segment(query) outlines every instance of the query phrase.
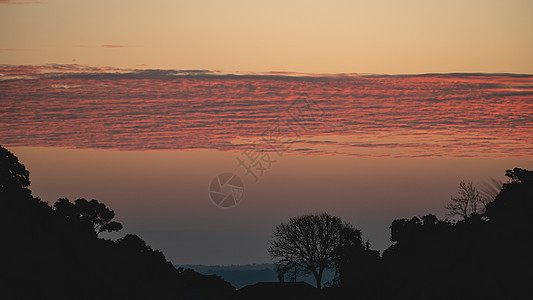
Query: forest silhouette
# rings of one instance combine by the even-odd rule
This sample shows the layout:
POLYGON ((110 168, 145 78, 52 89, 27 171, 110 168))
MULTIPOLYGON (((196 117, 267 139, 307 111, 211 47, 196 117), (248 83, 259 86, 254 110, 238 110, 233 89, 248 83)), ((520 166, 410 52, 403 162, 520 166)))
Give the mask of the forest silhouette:
MULTIPOLYGON (((283 276, 290 273, 290 268, 300 266, 298 256, 277 260, 280 283, 260 283, 237 290, 219 276, 200 274, 191 269, 175 268, 160 251, 153 249, 137 236, 130 233, 114 241, 98 237, 101 232, 121 231, 123 225, 113 220, 115 213, 104 204, 94 200, 78 199, 72 202, 64 197, 51 205, 32 195, 28 171, 15 155, 0 145, 0 223, 2 243, 0 249, 0 298, 6 299, 290 299, 519 299, 531 294, 530 281, 533 262, 531 255, 533 243, 533 171, 517 168, 505 172, 509 179, 494 198, 484 204, 485 209, 472 211, 460 220, 439 220, 434 214, 408 219, 394 220, 390 227, 392 245, 382 253, 371 249, 368 242, 363 242, 360 231, 325 213, 317 216, 302 216, 306 220, 326 220, 333 222, 337 239, 321 269, 333 268, 337 271, 334 280, 317 289, 301 282, 291 282, 283 276)), ((272 254, 284 255, 283 251, 268 251, 272 254)))

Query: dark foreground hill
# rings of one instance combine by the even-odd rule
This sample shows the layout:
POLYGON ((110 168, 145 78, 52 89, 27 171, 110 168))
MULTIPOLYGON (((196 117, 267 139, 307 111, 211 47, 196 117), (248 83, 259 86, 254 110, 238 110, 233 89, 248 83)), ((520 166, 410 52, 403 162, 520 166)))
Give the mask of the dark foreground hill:
POLYGON ((232 285, 216 275, 204 275, 190 269, 175 268, 160 251, 154 250, 138 236, 129 234, 115 241, 98 238, 98 233, 121 230, 122 225, 114 221, 114 212, 98 201, 60 199, 53 206, 33 196, 29 188, 29 173, 12 153, 0 146, 0 299, 277 299, 525 299, 532 293, 530 272, 533 268, 533 171, 516 168, 505 173, 509 180, 481 214, 470 214, 460 221, 440 220, 433 215, 393 221, 390 228, 393 245, 381 254, 366 247, 343 246, 337 252, 339 257, 338 274, 330 287, 319 290, 305 283, 261 283, 247 286, 237 291, 232 285))
POLYGON ((0 295, 0 299, 231 299, 235 288, 217 276, 206 276, 189 269, 175 269, 160 251, 154 250, 136 235, 129 234, 115 241, 98 238, 98 233, 105 231, 116 231, 122 227, 119 223, 113 222, 114 212, 94 200, 79 199, 72 203, 66 199, 60 199, 53 207, 37 198, 32 196, 29 188, 29 173, 13 154, 0 146, 0 295))

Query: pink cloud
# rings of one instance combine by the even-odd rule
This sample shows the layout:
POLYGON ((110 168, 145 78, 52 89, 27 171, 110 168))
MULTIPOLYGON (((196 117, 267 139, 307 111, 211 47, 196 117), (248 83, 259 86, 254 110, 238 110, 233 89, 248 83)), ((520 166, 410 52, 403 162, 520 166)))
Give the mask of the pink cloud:
POLYGON ((502 157, 531 158, 532 152, 531 100, 533 76, 516 74, 436 74, 393 76, 336 76, 224 75, 188 70, 125 70, 73 65, 22 66, 0 65, 0 98, 5 100, 0 103, 0 144, 11 146, 43 146, 132 150, 155 149, 198 149, 243 150, 256 142, 270 130, 279 125, 301 135, 291 147, 290 151, 312 155, 337 154, 366 157, 502 157), (312 103, 302 102, 297 110, 287 111, 292 102, 305 92, 312 103), (321 108, 309 111, 318 104, 321 108))

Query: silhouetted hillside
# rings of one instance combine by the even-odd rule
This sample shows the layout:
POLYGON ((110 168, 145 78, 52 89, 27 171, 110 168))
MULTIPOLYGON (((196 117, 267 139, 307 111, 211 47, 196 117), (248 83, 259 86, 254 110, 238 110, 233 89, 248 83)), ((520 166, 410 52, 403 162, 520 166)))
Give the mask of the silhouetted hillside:
POLYGON ((482 214, 473 214, 460 221, 440 220, 431 214, 418 218, 394 220, 391 226, 391 240, 394 244, 385 250, 381 258, 371 258, 360 256, 359 264, 356 259, 344 266, 345 272, 341 287, 344 295, 358 295, 364 299, 388 299, 392 298, 411 299, 521 299, 530 293, 530 278, 529 274, 533 267, 531 252, 533 245, 533 225, 531 217, 533 213, 533 171, 516 168, 507 171, 506 175, 510 181, 505 184, 495 199, 486 205, 486 212, 482 214))
POLYGON ((228 299, 233 296, 234 288, 228 283, 216 276, 206 276, 189 269, 175 269, 160 251, 154 250, 136 235, 129 234, 115 241, 98 238, 99 232, 120 230, 122 226, 113 220, 114 212, 95 200, 78 199, 73 203, 66 199, 59 199, 53 207, 31 195, 29 173, 12 153, 0 146, 0 233, 2 237, 2 247, 0 247, 0 298, 5 299, 153 299, 175 297, 182 299, 228 299))

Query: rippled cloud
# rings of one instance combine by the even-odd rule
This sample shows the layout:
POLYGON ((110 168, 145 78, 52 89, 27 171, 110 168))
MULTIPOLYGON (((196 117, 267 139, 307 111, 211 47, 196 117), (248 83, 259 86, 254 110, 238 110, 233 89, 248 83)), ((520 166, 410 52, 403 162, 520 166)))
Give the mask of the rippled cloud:
POLYGON ((132 150, 163 149, 197 149, 242 150, 266 137, 265 129, 275 126, 298 132, 288 151, 303 154, 336 154, 369 157, 513 157, 532 158, 533 145, 533 75, 509 74, 452 74, 384 75, 272 73, 234 75, 205 70, 143 70, 73 65, 20 66, 0 65, 0 143, 9 146, 43 146, 132 150), (306 119, 302 127, 302 117, 311 112, 301 108, 291 112, 291 105, 303 97, 320 113, 306 119))

